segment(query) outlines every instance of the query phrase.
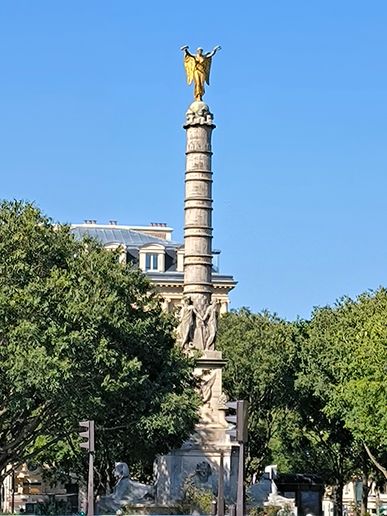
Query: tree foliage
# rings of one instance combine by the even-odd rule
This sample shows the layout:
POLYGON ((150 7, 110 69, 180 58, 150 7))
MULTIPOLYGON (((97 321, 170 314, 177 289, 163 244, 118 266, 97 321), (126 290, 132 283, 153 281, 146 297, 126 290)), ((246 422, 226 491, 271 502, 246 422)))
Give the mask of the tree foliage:
POLYGON ((197 417, 198 399, 194 389, 191 362, 176 349, 172 334, 173 322, 164 315, 146 277, 137 269, 119 264, 115 254, 104 250, 97 242, 90 240, 76 241, 67 226, 56 226, 33 205, 20 202, 2 202, 0 206, 0 471, 8 464, 17 465, 35 457, 61 469, 80 471, 82 456, 77 437, 79 419, 95 419, 97 442, 96 462, 101 482, 106 482, 113 460, 121 460, 138 469, 148 466, 155 454, 179 445, 192 429, 197 417))
MULTIPOLYGON (((221 320, 219 344, 228 362, 224 374, 224 387, 231 398, 248 399, 250 403, 249 442, 249 461, 250 473, 263 470, 263 466, 273 461, 279 465, 280 470, 318 474, 329 485, 333 486, 338 508, 342 506, 343 486, 357 474, 361 474, 366 487, 372 465, 376 465, 386 476, 387 472, 384 462, 387 452, 387 290, 381 289, 374 293, 365 293, 355 300, 345 298, 332 307, 316 308, 310 321, 285 322, 268 313, 254 314, 245 309, 228 314, 221 320)), ((367 491, 365 487, 363 505, 365 513, 367 491)))
POLYGON ((340 420, 355 441, 361 443, 381 458, 387 450, 387 326, 387 290, 381 289, 374 293, 370 292, 361 295, 355 300, 344 298, 333 307, 320 308, 314 312, 309 328, 309 336, 305 350, 304 373, 300 383, 322 402, 322 411, 326 417, 340 420))
POLYGON ((224 353, 227 363, 224 372, 224 388, 230 399, 244 399, 249 401, 249 442, 248 471, 250 475, 262 470, 265 465, 271 462, 270 443, 280 426, 284 424, 287 409, 292 403, 294 392, 294 376, 297 370, 297 339, 294 326, 268 313, 253 314, 246 308, 224 315, 221 320, 218 342, 218 346, 224 353))
MULTIPOLYGON (((318 475, 325 484, 333 488, 332 494, 338 508, 342 505, 343 486, 350 480, 361 465, 361 454, 359 454, 359 447, 350 432, 339 418, 328 417, 324 414, 322 401, 315 397, 313 393, 296 383, 295 395, 292 409, 288 410, 283 424, 270 444, 274 461, 279 467, 280 471, 291 472, 300 472, 308 474, 318 475)), ((300 370, 297 376, 303 375, 300 370)), ((337 514, 341 514, 340 509, 337 514)))

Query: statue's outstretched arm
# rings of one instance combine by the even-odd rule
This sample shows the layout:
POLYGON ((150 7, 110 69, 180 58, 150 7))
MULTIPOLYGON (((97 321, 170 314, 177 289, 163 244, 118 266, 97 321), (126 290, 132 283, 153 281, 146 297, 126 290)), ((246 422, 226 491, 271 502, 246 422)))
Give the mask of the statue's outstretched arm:
POLYGON ((191 57, 195 57, 189 52, 188 48, 189 49, 188 45, 187 45, 180 47, 180 50, 185 52, 185 55, 187 55, 191 57))
POLYGON ((206 57, 208 57, 209 58, 214 56, 218 50, 221 50, 221 46, 217 46, 210 52, 206 53, 206 57))

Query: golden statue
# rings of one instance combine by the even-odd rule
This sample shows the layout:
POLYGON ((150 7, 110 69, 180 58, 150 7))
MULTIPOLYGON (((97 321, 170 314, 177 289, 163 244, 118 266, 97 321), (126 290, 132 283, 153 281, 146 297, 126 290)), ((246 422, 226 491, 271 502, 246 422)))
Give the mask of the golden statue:
POLYGON ((216 47, 210 52, 204 53, 202 48, 198 48, 196 55, 191 54, 188 49, 188 46, 184 46, 180 49, 185 52, 184 59, 184 65, 187 78, 187 83, 190 85, 194 80, 194 97, 196 101, 202 101, 202 98, 205 92, 205 83, 209 84, 209 80, 212 57, 214 56, 217 51, 221 49, 220 45, 216 47))

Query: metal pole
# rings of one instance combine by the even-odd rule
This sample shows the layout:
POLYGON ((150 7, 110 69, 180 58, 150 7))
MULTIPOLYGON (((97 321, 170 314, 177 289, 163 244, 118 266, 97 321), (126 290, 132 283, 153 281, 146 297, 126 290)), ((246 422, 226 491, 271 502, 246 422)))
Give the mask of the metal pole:
POLYGON ((217 515, 220 516, 224 516, 225 503, 224 500, 224 452, 222 451, 221 450, 220 455, 219 475, 218 484, 218 492, 217 515))
POLYGON ((94 468, 94 458, 95 442, 94 421, 89 421, 89 460, 88 483, 88 499, 87 516, 94 516, 94 468))
POLYGON ((245 512, 245 502, 244 473, 244 443, 241 441, 239 444, 239 451, 238 472, 237 495, 236 516, 244 516, 245 512))
POLYGON ((88 494, 87 492, 88 499, 87 512, 87 516, 94 516, 94 496, 93 475, 93 468, 94 456, 93 452, 89 452, 89 461, 88 482, 88 494))

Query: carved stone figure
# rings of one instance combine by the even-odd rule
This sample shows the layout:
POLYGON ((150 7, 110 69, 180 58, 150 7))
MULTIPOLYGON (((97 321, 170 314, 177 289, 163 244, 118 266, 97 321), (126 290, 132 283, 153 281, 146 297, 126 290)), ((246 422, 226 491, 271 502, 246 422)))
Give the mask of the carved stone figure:
POLYGON ((220 303, 217 301, 212 302, 206 306, 199 303, 195 306, 190 297, 184 297, 179 317, 180 321, 177 332, 179 341, 182 348, 193 347, 200 350, 214 350, 218 327, 218 320, 220 303))
POLYGON ((180 313, 180 323, 178 329, 178 334, 180 339, 180 343, 183 348, 191 343, 193 339, 195 324, 195 313, 191 298, 189 297, 183 298, 183 302, 180 313))
POLYGON ((205 369, 207 370, 203 370, 202 377, 202 381, 200 389, 202 397, 203 404, 205 404, 209 402, 212 396, 212 389, 215 382, 216 376, 216 371, 213 371, 205 369))
POLYGON ((211 52, 203 53, 203 48, 198 48, 196 55, 191 54, 187 45, 180 48, 185 53, 184 60, 184 65, 187 78, 187 82, 189 85, 194 81, 194 97, 196 101, 202 101, 202 98, 205 92, 205 83, 209 84, 210 71, 212 59, 216 52, 222 48, 219 46, 215 47, 211 52))
POLYGON ((217 334, 218 328, 219 306, 219 302, 211 302, 207 308, 203 319, 206 325, 206 334, 205 349, 209 350, 213 350, 217 334))
POLYGON ((195 317, 195 324, 194 339, 193 343, 195 348, 201 350, 205 350, 205 345, 206 327, 203 315, 203 307, 200 299, 196 299, 196 304, 194 309, 195 317))
POLYGON ((189 475, 188 475, 185 483, 192 485, 200 489, 207 490, 211 490, 216 495, 216 486, 214 486, 212 471, 210 464, 206 461, 202 461, 196 465, 195 471, 189 475))
POLYGON ((142 503, 154 500, 154 486, 150 486, 130 479, 128 465, 123 462, 116 462, 113 474, 117 480, 111 495, 101 497, 97 502, 97 509, 98 513, 113 514, 123 506, 132 503, 142 503))

